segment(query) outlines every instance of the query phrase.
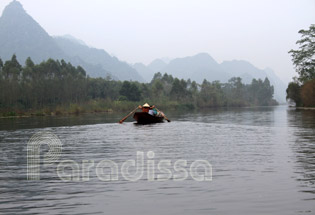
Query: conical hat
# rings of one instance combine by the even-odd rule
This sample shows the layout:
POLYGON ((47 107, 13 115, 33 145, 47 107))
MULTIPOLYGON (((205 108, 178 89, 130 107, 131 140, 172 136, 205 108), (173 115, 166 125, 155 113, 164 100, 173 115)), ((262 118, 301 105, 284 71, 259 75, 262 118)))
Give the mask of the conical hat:
POLYGON ((151 106, 147 103, 146 103, 141 107, 149 107, 151 106))

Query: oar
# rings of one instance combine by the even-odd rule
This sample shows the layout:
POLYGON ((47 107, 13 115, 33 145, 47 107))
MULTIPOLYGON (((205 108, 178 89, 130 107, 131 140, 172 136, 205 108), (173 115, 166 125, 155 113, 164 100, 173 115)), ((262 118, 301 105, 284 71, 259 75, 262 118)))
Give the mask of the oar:
POLYGON ((140 106, 139 106, 131 112, 129 114, 119 121, 119 123, 123 123, 126 119, 140 108, 140 106))
POLYGON ((163 112, 162 112, 155 107, 156 110, 160 112, 165 119, 169 122, 170 122, 170 121, 163 112))

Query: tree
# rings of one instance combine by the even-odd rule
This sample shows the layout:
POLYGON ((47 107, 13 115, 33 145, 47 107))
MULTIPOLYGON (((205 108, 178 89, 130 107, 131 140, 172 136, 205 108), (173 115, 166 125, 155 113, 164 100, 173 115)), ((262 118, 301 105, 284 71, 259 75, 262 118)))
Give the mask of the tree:
POLYGON ((230 106, 244 106, 245 104, 244 98, 245 96, 244 90, 245 92, 245 86, 242 82, 242 79, 239 77, 231 77, 233 78, 229 79, 228 84, 225 84, 224 86, 224 90, 226 94, 227 100, 227 105, 230 106))
MULTIPOLYGON (((194 81, 174 78, 170 75, 166 74, 157 73, 151 83, 142 83, 127 81, 122 82, 109 79, 88 77, 81 66, 76 67, 62 60, 57 60, 49 59, 38 64, 35 64, 29 57, 22 68, 15 55, 4 64, 0 58, 0 111, 7 110, 22 110, 42 108, 52 111, 50 109, 59 105, 77 104, 91 100, 104 100, 108 101, 121 100, 138 101, 143 98, 153 101, 168 102, 174 99, 180 108, 194 108, 196 104, 200 108, 229 106, 242 106, 250 104, 260 104, 259 101, 269 105, 272 99, 273 89, 268 79, 263 80, 254 80, 251 85, 242 84, 240 78, 231 79, 228 84, 222 84, 218 81, 210 82, 205 79, 201 86, 194 81), (253 99, 244 100, 251 97, 244 95, 252 95, 253 99)), ((314 101, 314 81, 311 85, 307 82, 301 91, 303 98, 314 101)), ((289 91, 290 95, 296 91, 289 91)), ((299 90, 296 95, 301 95, 299 90)))
POLYGON ((242 93, 243 87, 244 87, 242 83, 242 79, 239 77, 231 77, 233 78, 229 79, 229 85, 230 83, 233 90, 235 98, 236 97, 240 99, 242 97, 243 91, 242 93))
POLYGON ((177 100, 182 96, 184 89, 179 79, 177 78, 176 77, 172 85, 171 91, 170 93, 173 98, 177 100))
MULTIPOLYGON (((161 80, 166 83, 170 84, 173 83, 174 79, 172 76, 173 75, 167 75, 169 74, 165 73, 162 78, 161 80)), ((155 78, 158 78, 159 76, 158 72, 157 74, 156 72, 157 76, 155 74, 155 78)))
POLYGON ((296 42, 299 46, 299 50, 290 50, 289 53, 291 54, 293 63, 297 72, 299 75, 294 82, 290 82, 286 91, 287 93, 287 100, 291 100, 295 102, 297 107, 303 105, 309 106, 313 106, 312 100, 311 102, 310 99, 314 99, 313 95, 314 91, 313 90, 314 84, 313 80, 315 79, 315 26, 313 23, 308 30, 300 30, 299 32, 302 38, 296 42))
POLYGON ((315 107, 315 79, 312 80, 307 82, 302 86, 301 91, 301 96, 303 103, 303 105, 310 107, 315 107))
POLYGON ((4 93, 2 98, 6 104, 10 105, 15 105, 17 102, 19 95, 20 88, 19 83, 22 67, 17 60, 16 55, 14 54, 11 59, 5 62, 3 68, 2 67, 3 81, 3 88, 7 90, 7 93, 4 93))
POLYGON ((178 101, 183 101, 188 98, 190 98, 191 94, 187 89, 187 85, 186 81, 182 79, 180 80, 177 78, 175 78, 171 89, 170 94, 172 98, 178 101))
POLYGON ((6 80, 12 80, 17 81, 19 78, 22 67, 17 60, 15 53, 10 60, 6 61, 3 67, 3 73, 6 80))
POLYGON ((295 43, 299 45, 299 50, 290 50, 289 53, 290 53, 292 57, 293 63, 298 74, 299 74, 298 81, 303 84, 308 81, 314 79, 315 79, 315 26, 313 23, 309 28, 309 30, 300 30, 299 32, 302 36, 301 35, 302 38, 295 43))
POLYGON ((290 82, 287 89, 286 90, 287 95, 286 98, 287 100, 295 102, 296 106, 300 106, 302 103, 301 97, 300 93, 301 87, 298 83, 294 82, 290 82))
POLYGON ((161 98, 161 97, 163 93, 164 87, 162 81, 159 79, 155 79, 152 84, 153 94, 152 96, 157 98, 161 98))
POLYGON ((248 86, 247 92, 249 99, 250 103, 252 103, 256 105, 262 105, 264 106, 269 105, 273 105, 278 103, 273 99, 274 90, 273 86, 270 85, 270 82, 268 78, 265 78, 263 82, 261 79, 255 80, 257 79, 253 79, 251 85, 248 86))
POLYGON ((34 73, 35 69, 35 65, 31 59, 32 58, 28 57, 25 63, 25 66, 22 71, 22 75, 21 86, 23 90, 23 91, 22 95, 21 95, 24 106, 27 108, 31 107, 31 103, 36 103, 36 101, 31 101, 33 100, 35 96, 34 97, 35 92, 32 92, 33 90, 34 73))
POLYGON ((132 83, 128 81, 124 81, 122 86, 119 92, 122 96, 125 96, 128 100, 133 101, 139 101, 141 98, 141 93, 138 87, 135 83, 132 83))
POLYGON ((199 95, 197 101, 198 106, 203 107, 218 107, 223 106, 225 102, 225 98, 221 85, 219 81, 214 81, 211 83, 204 79, 203 84, 202 82, 201 87, 199 95))
POLYGON ((274 87, 270 85, 270 82, 268 78, 266 77, 264 80, 262 88, 262 90, 261 94, 259 98, 261 102, 262 105, 269 105, 269 103, 272 99, 274 92, 274 87))
POLYGON ((158 73, 155 73, 153 78, 151 82, 155 82, 153 81, 158 79, 161 80, 162 79, 162 75, 159 71, 158 73))
POLYGON ((147 99, 151 97, 151 91, 148 86, 147 84, 143 83, 142 83, 140 87, 140 89, 142 93, 141 97, 147 99))
POLYGON ((197 94, 198 90, 198 83, 197 85, 196 81, 192 81, 194 82, 191 82, 189 89, 189 90, 192 94, 193 95, 197 94))

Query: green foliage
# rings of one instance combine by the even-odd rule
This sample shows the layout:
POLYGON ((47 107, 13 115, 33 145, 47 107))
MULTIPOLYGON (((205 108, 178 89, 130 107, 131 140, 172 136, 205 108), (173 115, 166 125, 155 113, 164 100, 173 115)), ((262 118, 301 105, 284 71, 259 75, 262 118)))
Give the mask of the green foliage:
POLYGON ((159 71, 158 73, 155 73, 153 78, 152 81, 153 82, 155 80, 161 80, 162 79, 162 75, 159 71))
POLYGON ((141 93, 137 85, 134 83, 128 81, 124 81, 122 86, 119 92, 120 94, 120 95, 124 96, 130 101, 140 101, 141 97, 141 93))
POLYGON ((22 66, 17 62, 16 55, 13 55, 11 59, 11 60, 5 62, 2 68, 1 75, 1 79, 2 81, 0 89, 1 91, 0 100, 0 104, 4 104, 5 103, 12 106, 19 97, 19 94, 20 88, 19 84, 22 66), (5 93, 9 91, 9 94, 5 93))
POLYGON ((315 80, 315 26, 313 23, 308 30, 300 30, 299 32, 302 38, 296 42, 299 46, 299 50, 290 50, 289 53, 291 54, 293 63, 297 72, 299 76, 293 80, 295 82, 290 82, 286 91, 287 93, 287 100, 295 102, 296 106, 303 106, 301 105, 309 106, 313 105, 312 101, 309 101, 309 97, 313 99, 313 93, 314 91, 311 83, 315 80))
POLYGON ((175 78, 172 84, 172 87, 170 92, 171 98, 176 100, 179 101, 186 101, 191 100, 191 94, 188 90, 187 87, 187 83, 184 79, 180 80, 177 78, 175 78))
POLYGON ((39 64, 35 65, 30 58, 27 59, 24 67, 21 66, 16 59, 16 55, 13 55, 12 59, 5 62, 1 76, 2 83, 1 84, 1 88, 0 103, 1 107, 36 108, 70 102, 79 102, 85 99, 86 95, 86 78, 85 71, 80 67, 76 68, 62 60, 61 62, 50 59, 39 64))
POLYGON ((262 106, 270 105, 270 101, 272 104, 272 99, 274 91, 274 90, 273 86, 270 85, 270 81, 266 77, 265 79, 263 82, 260 78, 259 80, 253 79, 248 91, 248 93, 251 103, 255 104, 256 105, 264 105, 262 106))
POLYGON ((204 107, 204 108, 209 107, 220 107, 225 106, 225 96, 222 89, 222 86, 219 81, 215 81, 211 83, 206 80, 205 79, 201 85, 201 87, 200 92, 197 97, 197 106, 204 107))
POLYGON ((227 83, 223 84, 218 81, 210 82, 206 80, 200 85, 194 81, 174 78, 170 75, 157 73, 149 84, 127 81, 122 82, 109 79, 87 77, 83 68, 79 66, 75 67, 63 60, 62 61, 49 59, 39 64, 34 64, 30 58, 27 58, 24 68, 19 64, 14 54, 11 60, 7 61, 3 64, 0 59, 0 108, 1 112, 7 112, 19 110, 37 110, 36 114, 40 115, 53 113, 57 115, 65 112, 75 114, 86 112, 94 112, 114 110, 126 110, 123 108, 137 106, 139 102, 148 102, 163 107, 190 110, 196 108, 257 105, 268 105, 273 104, 273 88, 268 79, 262 80, 253 80, 252 84, 248 85, 243 84, 240 78, 233 78, 227 83))
POLYGON ((298 81, 303 84, 307 81, 314 79, 315 79, 315 30, 315 26, 313 23, 309 28, 308 30, 300 30, 299 32, 301 35, 302 39, 301 39, 296 42, 299 46, 299 50, 290 50, 289 53, 291 54, 293 63, 295 66, 297 73, 299 74, 298 81))
POLYGON ((314 79, 305 83, 301 89, 301 96, 303 103, 304 106, 311 107, 315 107, 315 79, 314 79))
POLYGON ((161 80, 157 79, 156 81, 155 79, 152 85, 154 95, 158 98, 160 98, 162 96, 163 92, 164 89, 163 84, 161 80))
POLYGON ((294 82, 290 82, 287 89, 286 90, 287 95, 286 98, 287 100, 295 102, 296 106, 300 106, 302 103, 300 93, 301 87, 298 83, 294 82))
POLYGON ((249 102, 245 99, 249 100, 249 90, 247 90, 245 85, 242 82, 241 78, 239 77, 234 77, 229 80, 228 84, 226 84, 223 86, 223 90, 226 96, 226 97, 227 106, 247 106, 245 105, 249 102))

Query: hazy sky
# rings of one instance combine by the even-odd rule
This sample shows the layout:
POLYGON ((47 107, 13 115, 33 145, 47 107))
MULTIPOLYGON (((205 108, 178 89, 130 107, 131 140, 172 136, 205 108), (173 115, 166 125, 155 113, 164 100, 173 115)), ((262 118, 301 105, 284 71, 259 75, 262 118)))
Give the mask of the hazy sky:
MULTIPOLYGON (((236 59, 249 61, 259 68, 271 67, 284 81, 288 81, 295 75, 290 56, 287 52, 291 49, 296 47, 295 42, 301 37, 297 32, 301 29, 305 29, 315 22, 315 0, 182 0, 39 0, 20 0, 27 12, 51 35, 62 35, 69 34, 84 41, 91 46, 104 49, 110 54, 130 63, 141 62, 147 64, 157 58, 165 57, 174 58, 194 55, 201 52, 206 52, 219 62, 236 59)), ((2 15, 2 9, 12 0, 0 0, 0 11, 2 15)))

